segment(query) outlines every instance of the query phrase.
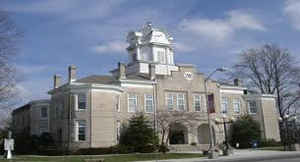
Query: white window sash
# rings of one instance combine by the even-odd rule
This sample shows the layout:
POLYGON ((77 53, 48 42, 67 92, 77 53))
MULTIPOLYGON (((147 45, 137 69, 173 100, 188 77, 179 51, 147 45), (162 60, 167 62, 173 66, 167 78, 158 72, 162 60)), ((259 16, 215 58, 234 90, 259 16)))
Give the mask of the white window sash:
POLYGON ((153 113, 154 109, 153 95, 145 94, 144 97, 144 109, 146 113, 153 113), (149 95, 150 97, 151 95, 151 105, 147 105, 147 101, 149 101, 150 99, 146 97, 149 95), (151 106, 151 111, 149 111, 147 110, 147 106, 151 106))
POLYGON ((248 110, 249 114, 256 114, 257 112, 257 105, 255 101, 249 101, 248 104, 248 110), (254 103, 254 106, 255 112, 252 112, 252 108, 254 107, 252 107, 250 102, 254 103))
POLYGON ((79 141, 79 121, 75 121, 75 125, 74 123, 75 129, 74 128, 75 133, 74 131, 75 141, 79 141))
POLYGON ((80 96, 83 98, 79 98, 79 95, 77 95, 77 108, 78 106, 77 110, 82 111, 86 110, 87 108, 87 95, 85 93, 81 93, 80 96), (80 102, 84 102, 85 104, 85 105, 82 109, 79 105, 80 102))
POLYGON ((240 99, 234 99, 233 102, 233 108, 235 113, 240 113, 241 109, 241 104, 240 99))
POLYGON ((116 98, 117 102, 116 106, 117 112, 120 112, 120 96, 119 95, 116 97, 117 99, 116 98))
POLYGON ((131 97, 129 94, 128 96, 128 112, 136 112, 137 110, 138 103, 138 99, 137 95, 131 95, 135 97, 131 97), (130 100, 134 100, 134 106, 135 104, 134 110, 131 110, 132 106, 131 108, 132 105, 130 105, 130 100))
POLYGON ((203 96, 198 95, 194 95, 194 110, 198 112, 200 112, 202 107, 201 105, 202 97, 203 96), (200 106, 198 111, 196 105, 199 105, 200 106))
POLYGON ((180 106, 184 106, 183 107, 182 111, 183 110, 185 110, 185 94, 179 93, 177 95, 177 110, 181 110, 180 108, 180 106), (179 100, 182 101, 182 105, 179 101, 179 100), (182 99, 181 97, 179 98, 180 95, 182 95, 182 99))
POLYGON ((167 93, 166 98, 166 103, 168 111, 172 111, 174 108, 174 100, 175 96, 173 94, 169 93, 167 93), (170 101, 172 102, 169 102, 170 101), (169 104, 170 103, 172 104, 169 104))
POLYGON ((228 113, 228 98, 226 97, 222 97, 221 111, 221 113, 228 113))
POLYGON ((116 131, 117 135, 116 133, 117 137, 117 142, 119 145, 121 131, 121 125, 120 121, 117 121, 117 133, 116 131))

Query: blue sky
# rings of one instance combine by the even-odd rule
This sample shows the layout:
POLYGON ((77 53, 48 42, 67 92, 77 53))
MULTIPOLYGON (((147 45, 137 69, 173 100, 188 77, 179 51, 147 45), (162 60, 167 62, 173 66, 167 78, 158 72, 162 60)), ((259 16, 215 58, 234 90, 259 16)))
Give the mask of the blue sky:
POLYGON ((18 86, 24 97, 24 102, 34 99, 48 98, 47 91, 53 87, 53 74, 61 74, 66 81, 67 77, 67 66, 73 64, 78 67, 78 78, 93 74, 108 74, 109 70, 116 68, 118 61, 127 62, 126 41, 127 32, 140 29, 145 22, 151 21, 153 25, 164 28, 174 37, 175 49, 175 62, 196 64, 200 72, 208 73, 217 67, 224 66, 230 67, 237 59, 237 55, 243 50, 254 47, 258 47, 266 43, 274 43, 283 48, 288 48, 292 54, 298 57, 300 50, 300 0, 87 0, 28 0, 24 1, 14 0, 1 0, 0 8, 12 13, 12 17, 20 29, 25 33, 16 62, 17 68, 24 77, 18 86))

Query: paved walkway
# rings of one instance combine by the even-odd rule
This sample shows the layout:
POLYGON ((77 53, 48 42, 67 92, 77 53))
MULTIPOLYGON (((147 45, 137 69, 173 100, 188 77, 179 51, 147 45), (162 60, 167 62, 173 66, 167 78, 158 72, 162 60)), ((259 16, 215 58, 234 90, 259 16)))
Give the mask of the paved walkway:
MULTIPOLYGON (((287 158, 300 157, 300 152, 290 151, 289 152, 283 151, 275 151, 255 150, 235 150, 234 155, 228 156, 220 156, 219 158, 215 159, 209 159, 206 157, 199 158, 183 159, 160 160, 154 161, 146 161, 149 162, 195 162, 217 162, 224 161, 222 162, 231 161, 236 161, 240 162, 245 161, 249 161, 250 159, 257 160, 267 160, 276 158, 277 159, 287 158)), ((197 152, 192 152, 195 153, 197 152)))

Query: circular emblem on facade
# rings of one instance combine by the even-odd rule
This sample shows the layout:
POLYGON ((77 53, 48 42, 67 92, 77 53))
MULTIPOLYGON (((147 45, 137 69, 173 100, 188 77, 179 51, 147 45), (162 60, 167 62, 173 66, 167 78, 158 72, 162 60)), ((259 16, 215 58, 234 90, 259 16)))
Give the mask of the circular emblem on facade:
POLYGON ((187 80, 192 80, 193 79, 193 75, 192 72, 186 72, 185 71, 184 76, 187 80))

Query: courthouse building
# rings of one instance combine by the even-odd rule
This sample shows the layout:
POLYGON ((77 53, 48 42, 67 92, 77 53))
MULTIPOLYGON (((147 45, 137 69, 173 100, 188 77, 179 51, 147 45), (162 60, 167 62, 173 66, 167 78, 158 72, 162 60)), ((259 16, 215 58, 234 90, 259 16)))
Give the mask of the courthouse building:
MULTIPOLYGON (((130 60, 127 64, 119 63, 116 69, 111 69, 111 75, 92 75, 82 78, 76 78, 76 67, 73 65, 68 67, 68 82, 61 85, 61 76, 57 75, 54 76, 54 88, 48 92, 51 96, 50 107, 50 127, 49 129, 59 146, 74 148, 107 147, 118 144, 120 133, 121 125, 137 112, 143 112, 154 119, 157 112, 162 111, 183 111, 197 113, 204 119, 199 121, 196 126, 191 127, 182 123, 174 123, 174 127, 177 127, 176 132, 182 133, 176 137, 181 139, 170 139, 170 145, 197 143, 198 146, 206 147, 209 142, 208 135, 208 131, 205 90, 204 83, 206 76, 202 73, 198 71, 195 65, 183 64, 179 64, 174 60, 173 39, 166 31, 154 27, 149 23, 144 26, 141 30, 129 32, 127 38, 129 45, 127 48, 130 60)), ((224 85, 213 80, 208 80, 207 85, 208 94, 213 94, 214 112, 211 114, 214 143, 220 143, 224 141, 224 132, 223 125, 219 120, 224 113, 229 117, 237 117, 245 114, 249 114, 260 123, 263 138, 270 139, 280 140, 275 100, 275 96, 256 93, 252 93, 237 80, 231 84, 224 85)))

